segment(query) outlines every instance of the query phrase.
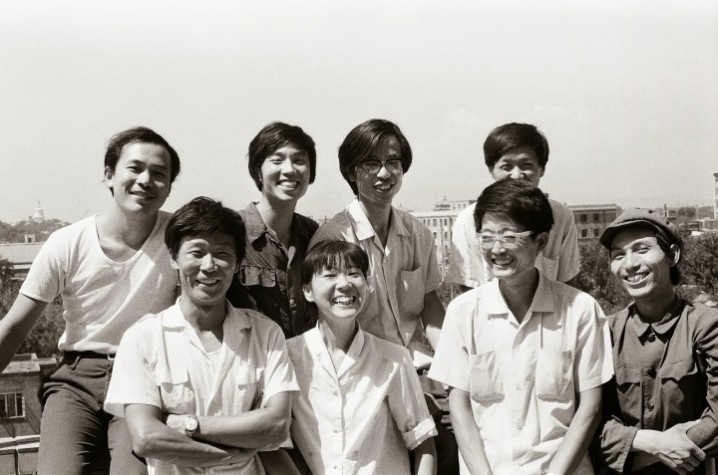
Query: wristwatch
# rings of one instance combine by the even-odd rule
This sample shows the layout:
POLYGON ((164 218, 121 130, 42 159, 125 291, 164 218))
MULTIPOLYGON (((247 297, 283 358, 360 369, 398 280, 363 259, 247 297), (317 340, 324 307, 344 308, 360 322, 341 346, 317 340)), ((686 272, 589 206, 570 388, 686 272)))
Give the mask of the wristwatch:
POLYGON ((188 437, 192 437, 199 428, 199 421, 196 415, 186 415, 184 422, 184 432, 188 437))

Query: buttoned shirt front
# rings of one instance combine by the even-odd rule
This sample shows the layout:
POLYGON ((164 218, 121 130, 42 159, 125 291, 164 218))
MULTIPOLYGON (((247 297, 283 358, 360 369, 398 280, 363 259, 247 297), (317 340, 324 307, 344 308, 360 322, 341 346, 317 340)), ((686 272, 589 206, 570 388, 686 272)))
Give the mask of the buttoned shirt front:
POLYGON ((288 249, 283 246, 272 231, 268 229, 254 203, 250 203, 240 214, 244 222, 246 230, 245 253, 232 285, 227 294, 228 299, 237 307, 254 309, 269 317, 282 328, 286 339, 299 334, 313 327, 316 322, 315 314, 309 310, 301 288, 301 266, 311 238, 318 226, 316 222, 295 212, 292 219, 291 232, 288 249))
POLYGON ((369 258, 369 275, 367 279, 369 290, 366 304, 358 316, 358 321, 365 331, 381 338, 408 348, 416 361, 417 353, 428 356, 432 353, 427 343, 420 320, 426 294, 439 288, 440 280, 434 240, 430 230, 410 214, 392 207, 388 238, 384 247, 356 198, 347 207, 318 229, 311 241, 310 247, 320 240, 331 239, 343 240, 357 244, 366 252, 369 258))
MULTIPOLYGON (((537 475, 547 468, 565 435, 575 413, 577 405, 576 393, 600 386, 612 377, 612 366, 609 335, 605 317, 598 304, 589 295, 540 275, 538 286, 527 314, 520 324, 509 309, 500 292, 499 281, 495 280, 460 296, 450 303, 429 377, 440 382, 469 393, 474 420, 480 432, 489 462, 495 475, 537 475)), ((574 474, 588 474, 594 473, 585 455, 574 474)), ((462 473, 468 473, 462 459, 462 473)))
MULTIPOLYGON (((666 430, 679 423, 700 420, 688 432, 688 436, 712 458, 718 454, 718 311, 680 300, 658 323, 650 324, 641 319, 633 305, 609 317, 612 336, 616 378, 607 388, 606 405, 609 418, 601 430, 601 447, 604 460, 613 470, 642 474, 663 474, 674 473, 668 467, 658 463, 636 471, 632 469, 631 445, 638 429, 666 430)), ((701 474, 706 473, 702 464, 694 473, 701 474)))
MULTIPOLYGON (((554 224, 549 234, 549 239, 541 253, 536 257, 536 267, 546 276, 553 280, 567 282, 578 274, 580 270, 580 256, 574 219, 572 211, 566 206, 556 201, 549 199, 554 219, 554 224)), ((448 282, 475 288, 493 279, 493 275, 485 262, 476 236, 477 232, 474 219, 475 202, 460 212, 456 219, 452 228, 452 238, 449 268, 447 278, 448 282)))
MULTIPOLYGON (((206 416, 237 415, 265 406, 271 397, 279 393, 298 390, 293 369, 287 353, 285 340, 279 327, 263 315, 247 309, 236 309, 227 303, 228 313, 223 324, 223 339, 217 371, 213 371, 210 356, 205 350, 197 335, 184 318, 178 302, 162 313, 145 317, 130 328, 123 337, 114 364, 112 378, 105 403, 105 411, 123 417, 126 404, 147 404, 161 408, 162 413, 206 416)), ((257 456, 242 463, 207 468, 195 467, 181 467, 154 459, 147 459, 149 475, 176 475, 208 473, 255 474, 264 472, 260 460, 257 456)))
POLYGON ((294 442, 314 474, 410 474, 408 450, 412 450, 425 440, 437 434, 434 422, 429 413, 421 390, 419 380, 406 349, 359 330, 337 371, 334 366, 319 329, 315 328, 288 341, 289 355, 296 369, 300 390, 294 397, 291 433, 294 442))

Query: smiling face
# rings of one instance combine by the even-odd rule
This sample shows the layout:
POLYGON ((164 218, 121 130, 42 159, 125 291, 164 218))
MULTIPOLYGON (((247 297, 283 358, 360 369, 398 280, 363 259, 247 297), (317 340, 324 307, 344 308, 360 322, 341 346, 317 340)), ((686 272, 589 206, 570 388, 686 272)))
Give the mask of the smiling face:
POLYGON ((155 144, 139 142, 133 142, 124 146, 114 169, 105 168, 105 180, 108 186, 112 190, 115 201, 119 207, 126 211, 153 214, 157 212, 164 203, 169 194, 171 187, 171 161, 169 153, 163 146, 155 144))
POLYGON ((401 189, 403 174, 403 168, 394 166, 396 160, 401 160, 401 147, 397 138, 393 135, 387 135, 382 138, 371 156, 367 158, 365 162, 379 161, 384 162, 377 170, 371 170, 372 166, 365 166, 360 163, 355 167, 354 174, 350 177, 355 183, 358 189, 357 196, 360 201, 366 204, 382 207, 390 206, 394 197, 401 189))
POLYGON ((645 299, 661 299, 666 296, 672 296, 674 292, 670 276, 670 267, 678 262, 680 251, 676 245, 671 246, 672 256, 667 256, 659 245, 655 236, 656 231, 648 226, 631 226, 617 232, 611 241, 610 252, 610 265, 611 271, 632 298, 637 301, 645 299))
MULTIPOLYGON (((537 254, 543 249, 548 237, 548 233, 542 233, 535 237, 527 236, 518 236, 514 238, 515 242, 507 248, 499 241, 494 241, 492 246, 482 247, 482 252, 485 260, 493 274, 497 279, 509 281, 519 281, 526 278, 532 278, 537 254)), ((485 233, 500 235, 505 232, 520 233, 527 231, 510 220, 502 216, 487 213, 483 217, 478 234, 485 233)))
POLYGON ((324 269, 320 272, 314 274, 309 284, 302 285, 306 301, 316 303, 320 318, 328 319, 334 321, 343 321, 354 320, 364 305, 366 298, 366 279, 361 270, 355 267, 350 267, 342 269, 324 269))
POLYGON ((260 172, 263 195, 270 201, 289 201, 296 202, 306 193, 310 178, 310 166, 309 155, 305 151, 297 149, 292 145, 286 145, 277 150, 263 161, 260 172))
POLYGON ((179 271, 182 299, 189 299, 196 307, 202 307, 224 304, 225 294, 232 282, 233 274, 237 271, 238 265, 235 248, 236 244, 233 237, 223 233, 210 235, 192 236, 183 238, 176 256, 172 260, 172 266, 179 271))
POLYGON ((511 149, 498 160, 490 171, 493 178, 497 181, 505 179, 522 179, 538 186, 544 171, 532 147, 522 146, 511 149))

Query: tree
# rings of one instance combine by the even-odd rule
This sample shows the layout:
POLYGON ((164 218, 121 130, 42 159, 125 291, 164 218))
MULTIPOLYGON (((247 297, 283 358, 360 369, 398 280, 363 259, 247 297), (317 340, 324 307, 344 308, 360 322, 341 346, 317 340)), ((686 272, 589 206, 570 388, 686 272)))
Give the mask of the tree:
MULTIPOLYGON (((30 332, 20 347, 17 353, 35 353, 42 358, 57 353, 57 343, 64 328, 62 301, 59 297, 52 302, 48 304, 43 316, 30 332)), ((0 319, 5 317, 15 300, 21 285, 20 281, 14 279, 13 265, 6 259, 0 258, 0 319)))
POLYGON ((718 299, 718 233, 707 233, 696 237, 686 237, 685 244, 684 257, 680 267, 685 283, 689 285, 694 285, 698 287, 699 291, 706 294, 714 299, 718 299))
POLYGON ((596 241, 580 246, 581 264, 581 271, 576 280, 575 286, 594 297, 607 315, 614 313, 628 305, 630 300, 626 292, 613 276, 610 271, 608 251, 596 241))

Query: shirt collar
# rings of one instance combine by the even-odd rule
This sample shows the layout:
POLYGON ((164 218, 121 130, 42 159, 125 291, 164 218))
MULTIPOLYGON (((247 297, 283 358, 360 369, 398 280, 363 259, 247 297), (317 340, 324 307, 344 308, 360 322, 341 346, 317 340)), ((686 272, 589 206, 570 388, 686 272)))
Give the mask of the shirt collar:
MULTIPOLYGON (((246 313, 232 306, 228 300, 225 300, 225 308, 228 309, 223 325, 223 329, 228 330, 234 330, 241 331, 251 327, 251 319, 246 313)), ((181 310, 179 303, 181 298, 179 296, 174 304, 160 314, 161 324, 163 328, 170 330, 172 329, 177 330, 188 327, 187 321, 181 310)), ((225 335, 234 333, 233 331, 225 332, 225 335)))
MULTIPOLYGON (((361 207, 357 197, 347 206, 346 210, 352 222, 353 227, 358 239, 363 240, 373 237, 375 233, 371 223, 361 207)), ((394 233, 398 235, 409 235, 409 232, 395 207, 391 207, 389 234, 394 233)))
MULTIPOLYGON (((510 311, 499 288, 499 279, 494 279, 482 286, 481 297, 481 302, 484 306, 487 315, 508 317, 510 311)), ((538 270, 539 281, 530 306, 527 313, 527 316, 537 313, 555 313, 553 290, 548 279, 538 270)))
POLYGON ((267 228, 257 208, 256 203, 250 202, 244 210, 243 219, 248 239, 250 242, 254 242, 266 232, 267 232, 267 228))
MULTIPOLYGON (((328 350, 322 336, 317 323, 315 327, 304 333, 306 340, 308 349, 312 355, 319 357, 324 354, 328 354, 328 350)), ((357 332, 347 352, 347 355, 355 354, 360 355, 365 343, 365 335, 357 321, 357 332)))
POLYGON ((664 335, 672 329, 678 321, 678 318, 683 311, 686 302, 682 299, 678 298, 674 304, 658 322, 651 324, 641 319, 634 302, 629 307, 630 316, 637 334, 640 337, 644 335, 652 327, 654 332, 664 335))

